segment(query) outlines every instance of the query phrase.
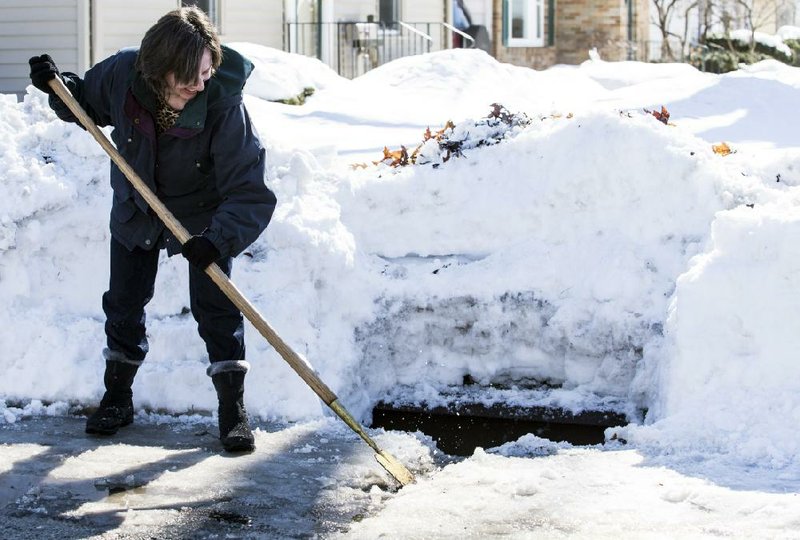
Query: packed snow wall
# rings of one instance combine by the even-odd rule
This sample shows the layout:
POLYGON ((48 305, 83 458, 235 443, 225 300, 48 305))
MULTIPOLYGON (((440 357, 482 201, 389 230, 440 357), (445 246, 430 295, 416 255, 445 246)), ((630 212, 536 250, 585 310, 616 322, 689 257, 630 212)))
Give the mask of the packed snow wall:
POLYGON ((376 297, 377 319, 357 331, 365 362, 364 376, 388 386, 395 382, 409 386, 418 400, 435 400, 436 386, 460 384, 465 374, 483 384, 544 384, 572 391, 572 407, 589 406, 594 397, 613 396, 646 406, 648 386, 636 380, 646 366, 650 349, 663 340, 667 309, 678 277, 685 271, 692 256, 703 251, 716 212, 744 200, 746 188, 729 184, 724 168, 709 145, 658 122, 652 115, 607 114, 538 118, 497 145, 471 149, 445 163, 355 174, 341 189, 342 219, 360 249, 382 259, 382 291, 376 297))

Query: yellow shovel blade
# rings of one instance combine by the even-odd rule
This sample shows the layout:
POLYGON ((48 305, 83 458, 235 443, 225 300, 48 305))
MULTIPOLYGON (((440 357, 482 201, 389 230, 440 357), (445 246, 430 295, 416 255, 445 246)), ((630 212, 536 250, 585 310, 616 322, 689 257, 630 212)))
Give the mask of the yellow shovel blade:
POLYGON ((375 454, 375 458, 383 468, 403 486, 410 484, 415 482, 415 478, 411 472, 399 461, 382 449, 381 451, 375 454))

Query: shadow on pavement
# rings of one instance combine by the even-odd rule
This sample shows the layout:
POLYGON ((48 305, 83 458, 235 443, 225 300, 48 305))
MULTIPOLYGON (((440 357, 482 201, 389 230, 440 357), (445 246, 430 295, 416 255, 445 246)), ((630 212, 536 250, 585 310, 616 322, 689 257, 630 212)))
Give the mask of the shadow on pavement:
POLYGON ((260 426, 256 433, 257 449, 253 454, 223 455, 213 424, 145 423, 138 421, 110 438, 96 438, 83 434, 84 418, 74 417, 40 417, 0 426, 0 474, 0 538, 86 538, 114 531, 114 538, 196 538, 200 537, 309 538, 347 529, 350 522, 363 514, 370 503, 370 488, 381 483, 380 475, 359 480, 351 490, 347 479, 339 478, 342 464, 362 457, 352 456, 360 441, 318 430, 315 425, 283 426, 260 426), (341 484, 346 483, 347 500, 340 500, 341 484))

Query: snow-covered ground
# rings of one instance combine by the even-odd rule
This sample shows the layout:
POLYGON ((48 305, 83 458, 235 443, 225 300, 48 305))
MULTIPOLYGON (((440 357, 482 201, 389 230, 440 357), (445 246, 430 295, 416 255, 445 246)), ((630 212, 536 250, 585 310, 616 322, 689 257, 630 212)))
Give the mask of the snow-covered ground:
MULTIPOLYGON (((365 421, 379 399, 434 403, 469 375, 481 385, 504 384, 517 403, 558 405, 573 410, 613 406, 638 421, 608 432, 607 446, 579 449, 529 438, 449 464, 422 435, 385 434, 392 452, 419 475, 419 483, 394 494, 374 487, 368 501, 360 496, 373 479, 362 464, 336 466, 331 494, 364 506, 356 521, 321 532, 356 537, 630 537, 685 536, 800 537, 800 434, 800 331, 800 146, 797 135, 800 70, 769 61, 721 76, 701 73, 686 65, 591 62, 538 72, 499 63, 480 51, 456 50, 400 59, 352 81, 340 79, 319 62, 245 44, 238 44, 259 66, 248 84, 246 102, 270 155, 270 182, 280 204, 269 230, 235 263, 234 280, 289 344, 311 362, 352 413, 365 421), (416 150, 426 129, 439 131, 451 120, 443 141, 462 151, 452 158, 433 138, 419 148, 417 164, 394 168, 380 162, 384 148, 416 150), (309 86, 317 89, 302 107, 265 101, 296 96, 309 86), (502 104, 516 121, 486 120, 493 103, 502 104), (663 105, 670 114, 667 124, 656 117, 663 105), (713 149, 723 141, 732 151, 728 156, 713 149)), ((0 300, 6 308, 0 314, 0 422, 19 423, 31 414, 63 414, 70 406, 91 404, 101 396, 103 321, 100 298, 107 281, 108 160, 90 136, 55 119, 41 94, 31 88, 22 103, 0 95, 0 300)), ((163 258, 148 317, 151 351, 134 386, 137 407, 174 413, 214 409, 215 397, 204 371, 206 360, 188 306, 185 260, 163 258)), ((250 327, 247 405, 260 419, 318 427, 326 408, 250 327)), ((41 450, 8 444, 0 448, 9 463, 29 459, 41 450)), ((271 454, 298 440, 288 431, 284 444, 260 435, 259 449, 271 454)), ((133 442, 118 453, 129 460, 142 452, 133 442)), ((349 440, 347 434, 327 426, 331 441, 349 440)), ((203 474, 214 475, 216 461, 205 458, 203 474)), ((109 474, 85 465, 75 475, 109 474)), ((93 462, 87 449, 74 459, 93 462)), ((190 480, 170 476, 178 489, 190 480)))

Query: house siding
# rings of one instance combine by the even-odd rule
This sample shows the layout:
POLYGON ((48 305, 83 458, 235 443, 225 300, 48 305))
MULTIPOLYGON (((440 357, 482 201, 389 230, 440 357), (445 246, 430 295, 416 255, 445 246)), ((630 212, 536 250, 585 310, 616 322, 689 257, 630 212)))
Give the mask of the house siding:
POLYGON ((283 2, 279 0, 228 0, 223 3, 223 11, 221 17, 221 37, 223 41, 243 41, 279 49, 283 48, 283 2))
MULTIPOLYGON (((94 29, 93 33, 94 39, 95 63, 113 54, 121 48, 131 46, 138 46, 145 32, 165 13, 180 6, 180 0, 138 0, 134 3, 129 0, 105 0, 95 3, 94 29)), ((222 41, 244 41, 280 49, 283 43, 283 0, 227 0, 222 3, 223 8, 220 17, 220 33, 222 41)))
POLYGON ((402 2, 401 11, 401 18, 404 22, 419 23, 439 22, 444 21, 446 16, 445 5, 443 0, 424 0, 408 1, 402 2))
MULTIPOLYGON (((180 6, 180 0, 139 0, 135 3, 125 0, 104 0, 95 3, 94 30, 93 34, 94 38, 95 63, 113 54, 123 47, 138 46, 145 32, 165 13, 180 6)), ((225 0, 220 17, 219 29, 222 41, 244 41, 280 49, 283 43, 283 0, 225 0)))
POLYGON ((0 92, 5 93, 21 92, 30 84, 28 60, 31 56, 49 53, 64 71, 78 72, 85 68, 88 62, 88 44, 83 42, 81 29, 88 17, 84 11, 88 5, 85 0, 5 0, 0 5, 0 92))
MULTIPOLYGON (((400 19, 404 22, 440 22, 445 20, 445 0, 403 0, 400 6, 400 19)), ((372 15, 377 22, 379 16, 378 1, 366 2, 358 0, 336 0, 334 4, 333 21, 325 22, 361 22, 366 21, 368 16, 372 15)))
POLYGON ((93 26, 92 30, 93 44, 93 63, 96 63, 115 53, 122 48, 139 45, 144 34, 161 16, 180 5, 180 0, 138 0, 134 2, 127 0, 105 0, 93 2, 93 26))
POLYGON ((337 0, 334 5, 334 22, 362 22, 367 20, 367 16, 372 15, 376 21, 378 18, 378 8, 377 3, 365 2, 357 0, 337 0))

